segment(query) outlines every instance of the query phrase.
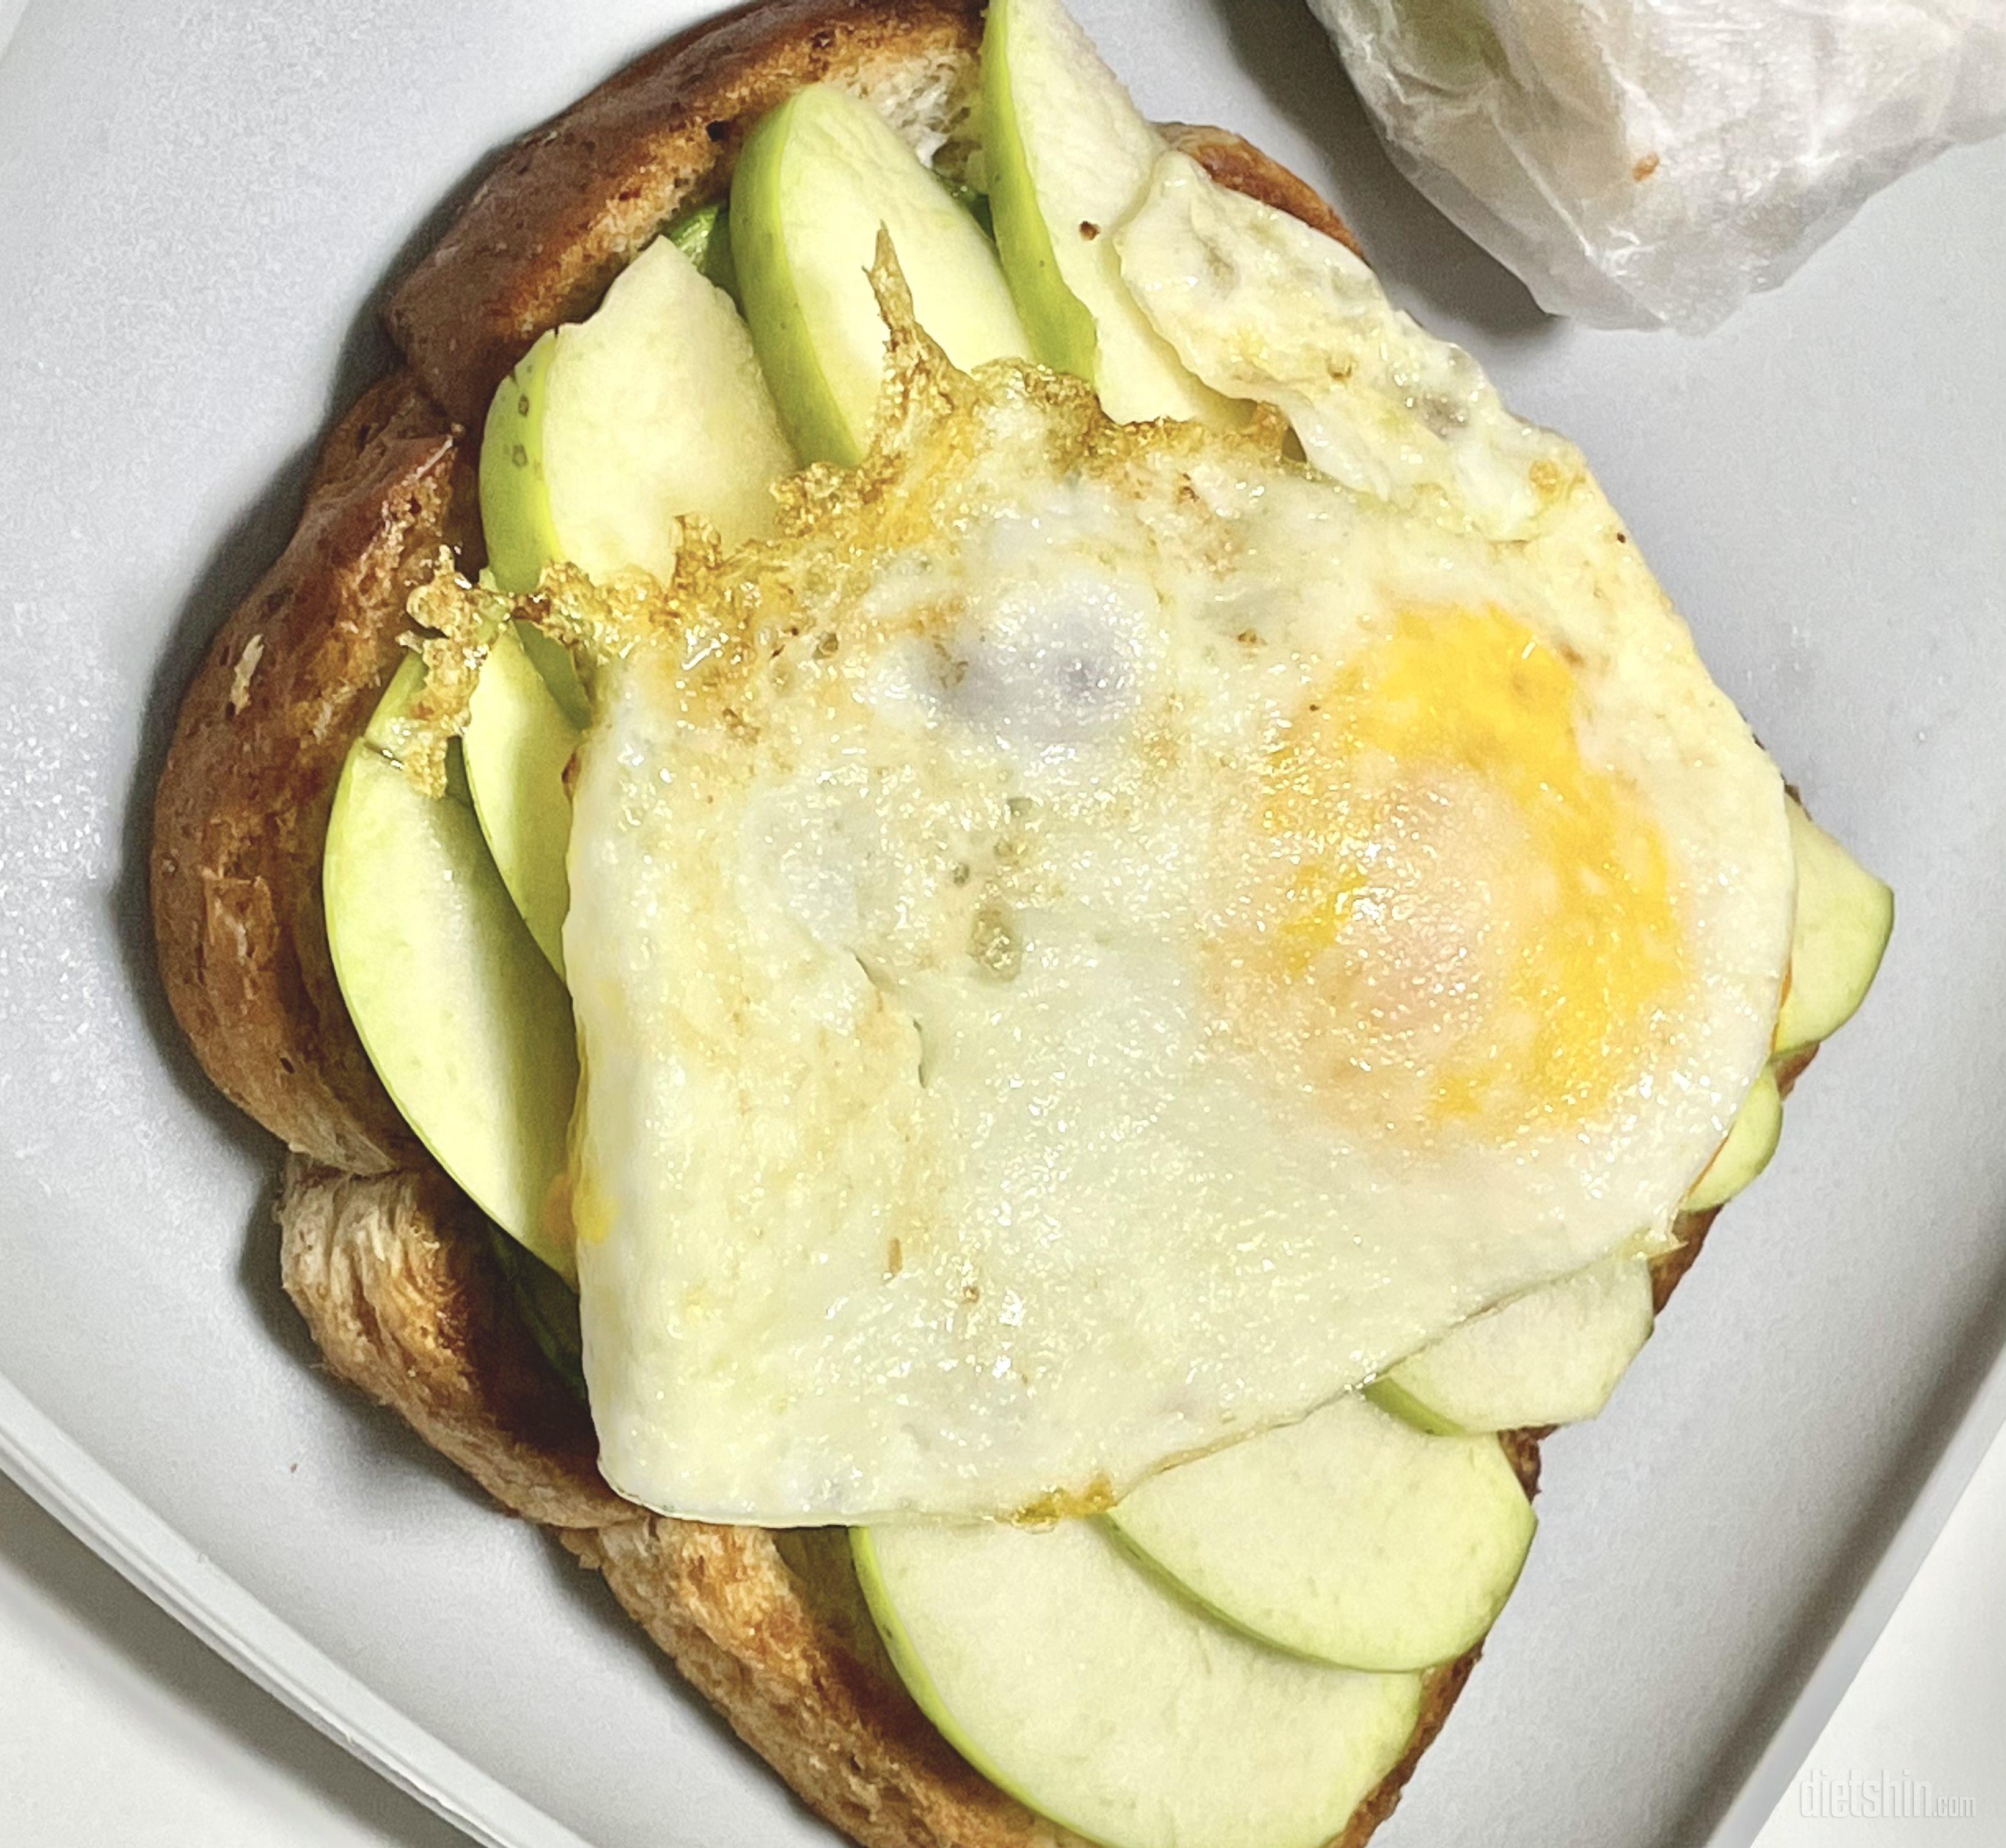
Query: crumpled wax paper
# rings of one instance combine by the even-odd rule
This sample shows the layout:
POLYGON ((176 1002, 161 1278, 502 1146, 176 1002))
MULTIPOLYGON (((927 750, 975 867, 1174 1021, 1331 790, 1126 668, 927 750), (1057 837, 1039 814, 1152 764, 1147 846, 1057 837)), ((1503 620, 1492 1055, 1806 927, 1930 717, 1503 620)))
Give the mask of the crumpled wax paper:
POLYGON ((1705 330, 1722 321, 1747 294, 1780 283, 1880 188, 1951 146, 2006 128, 2006 0, 1311 0, 1399 167, 1441 209, 1525 280, 1542 308, 1598 326, 1705 330))

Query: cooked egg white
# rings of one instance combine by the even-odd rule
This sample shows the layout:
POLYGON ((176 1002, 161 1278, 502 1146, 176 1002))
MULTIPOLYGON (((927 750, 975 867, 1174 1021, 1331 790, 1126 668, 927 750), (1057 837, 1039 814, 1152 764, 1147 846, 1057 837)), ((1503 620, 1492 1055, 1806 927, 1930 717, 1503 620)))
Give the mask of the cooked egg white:
POLYGON ((1317 470, 1357 492, 1402 505, 1415 517, 1466 526, 1501 542, 1607 512, 1571 444, 1512 414, 1473 357, 1462 349, 1432 337, 1388 302, 1369 267, 1346 247, 1272 206, 1215 184, 1190 157, 1172 152, 1158 160, 1138 207, 1113 237, 1126 284, 1183 363, 1219 391, 1280 407, 1317 470))
POLYGON ((1215 383, 1284 405, 1317 469, 1286 459, 1278 423, 1241 434, 1107 424, 1084 385, 1008 364, 963 378, 906 330, 894 340, 903 409, 873 464, 794 487, 780 538, 706 562, 697 546, 603 672, 576 794, 565 947, 586 1066, 572 1186, 589 1382, 607 1480, 638 1502, 676 1515, 776 1525, 1096 1507, 1163 1463, 1307 1411, 1487 1306, 1667 1224, 1765 1059, 1789 937, 1793 882, 1782 786, 1571 449, 1489 409, 1459 422, 1426 401, 1402 407, 1402 371, 1489 388, 1390 311, 1370 337, 1378 361, 1304 387, 1274 357, 1336 336, 1329 294, 1310 291, 1226 368, 1191 327, 1158 323, 1215 383))

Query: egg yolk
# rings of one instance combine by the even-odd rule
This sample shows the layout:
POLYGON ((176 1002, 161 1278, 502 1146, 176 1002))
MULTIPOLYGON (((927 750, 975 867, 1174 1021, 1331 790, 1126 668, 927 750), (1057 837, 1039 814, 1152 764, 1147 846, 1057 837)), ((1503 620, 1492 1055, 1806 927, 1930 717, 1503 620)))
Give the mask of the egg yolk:
POLYGON ((1262 874, 1221 942, 1231 1011, 1246 1025, 1254 1019, 1295 1081, 1405 1139, 1431 1139, 1454 1125, 1497 1144, 1596 1117, 1651 1070, 1663 1050, 1685 975, 1684 944, 1663 841, 1632 786, 1583 759, 1576 732, 1581 692, 1567 660, 1510 614, 1489 610, 1409 612, 1355 656, 1304 705, 1263 766, 1258 796, 1262 874))

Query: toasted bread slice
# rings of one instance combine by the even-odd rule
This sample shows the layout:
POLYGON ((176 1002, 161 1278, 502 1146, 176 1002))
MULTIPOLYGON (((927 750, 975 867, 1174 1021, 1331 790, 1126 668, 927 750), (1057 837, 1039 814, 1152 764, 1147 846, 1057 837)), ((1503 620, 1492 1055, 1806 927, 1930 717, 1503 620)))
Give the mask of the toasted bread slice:
MULTIPOLYGON (((772 1532, 657 1517, 619 1499, 597 1478, 589 1420, 512 1313, 483 1220, 435 1170, 356 1179, 294 1160, 288 1166, 279 1207, 285 1283, 334 1371, 396 1413, 513 1512, 551 1526, 582 1564, 600 1572, 624 1609, 814 1811, 869 1848, 1026 1848, 1074 1839, 987 1783, 948 1746, 908 1695, 878 1639, 839 1529, 772 1532)), ((1363 1802, 1332 1848, 1364 1848, 1445 1722, 1480 1653, 1480 1646, 1428 1675, 1420 1723, 1402 1758, 1363 1802)), ((1660 1308, 1698 1252, 1716 1214, 1681 1220, 1679 1247, 1652 1265, 1660 1308)), ((1503 1440, 1528 1494, 1537 1491, 1543 1431, 1515 1431, 1503 1440)))
POLYGON ((643 56, 507 153, 441 239, 394 293, 388 314, 391 331, 424 385, 451 414, 471 427, 484 415, 495 386, 544 330, 589 314, 624 266, 678 213, 724 195, 738 149, 757 120, 797 89, 829 82, 868 100, 910 138, 952 144, 967 139, 984 9, 981 0, 764 0, 701 24, 643 56))
MULTIPOLYGON (((445 544, 468 569, 481 560, 473 466, 479 422, 498 382, 547 328, 588 314, 621 266, 677 212, 723 195, 737 149, 759 115, 800 85, 827 80, 866 97, 951 166, 969 137, 980 0, 768 0, 687 33, 642 59, 506 155, 442 239, 395 293, 388 318, 409 366, 369 392, 326 442, 293 542, 219 635, 187 696, 157 801, 152 889, 164 977, 177 1014, 218 1086, 294 1148, 279 1203, 283 1279, 333 1371, 392 1410, 512 1512, 550 1526, 812 1808, 870 1848, 1024 1848, 1072 1839, 980 1778, 920 1715, 884 1655, 837 1531, 774 1533, 663 1519, 620 1500, 597 1476, 589 1419, 518 1316, 481 1217, 418 1149, 368 1065, 336 987, 320 907, 320 860, 327 810, 342 762, 398 661, 407 595, 445 544)), ((1350 243, 1342 221, 1308 185, 1226 131, 1172 125, 1164 132, 1220 179, 1350 243)), ((1476 1651, 1430 1675, 1422 1721, 1404 1758, 1353 1815, 1338 1848, 1360 1848, 1387 1813, 1466 1679, 1476 1651)), ((1536 1486, 1539 1433, 1506 1440, 1529 1492, 1536 1486)), ((1666 1294, 1705 1227, 1658 1272, 1666 1294)))
MULTIPOLYGON (((868 100, 947 171, 957 171, 971 143, 983 0, 767 0, 702 24, 644 56, 506 154, 438 244, 394 292, 389 311, 389 327, 421 382, 454 418, 473 428, 502 379, 544 330, 589 314, 625 265, 677 214, 723 196, 742 141, 760 118, 798 88, 829 82, 868 100)), ((1226 130, 1173 123, 1163 132, 1226 184, 1273 204, 1357 248, 1337 214, 1304 181, 1226 130)))
POLYGON ((418 1433, 515 1513, 559 1528, 589 1528, 631 1521, 636 1511, 606 1487, 596 1469, 597 1443, 588 1411, 549 1368, 492 1255, 487 1221, 434 1166, 362 1177, 292 1157, 281 1194, 281 1278, 333 1373, 400 1413, 418 1433))
MULTIPOLYGON (((511 1311, 483 1220, 435 1169, 355 1178, 295 1159, 288 1164, 279 1207, 284 1282, 334 1371, 395 1411, 512 1512, 551 1526, 699 1691, 818 1814, 868 1848, 1032 1848, 1074 1839, 987 1783, 947 1744, 906 1693, 877 1637, 839 1529, 772 1531, 660 1518, 618 1499, 596 1477, 589 1419, 511 1311)), ((1355 1812, 1335 1848, 1362 1848, 1445 1720, 1477 1657, 1477 1650, 1429 1675, 1420 1723, 1402 1759, 1355 1812)), ((1529 1493, 1537 1486, 1538 1436, 1512 1433, 1506 1442, 1529 1493)))
POLYGON ((372 1071, 340 994, 328 950, 321 897, 321 859, 328 812, 344 760, 401 657, 406 597, 445 544, 477 565, 480 540, 473 473, 445 418, 405 371, 368 391, 324 445, 293 540, 213 641, 184 700, 156 797, 150 867, 152 910, 166 994, 202 1065, 221 1090, 295 1149, 357 1174, 378 1173, 417 1158, 418 1146, 372 1071))

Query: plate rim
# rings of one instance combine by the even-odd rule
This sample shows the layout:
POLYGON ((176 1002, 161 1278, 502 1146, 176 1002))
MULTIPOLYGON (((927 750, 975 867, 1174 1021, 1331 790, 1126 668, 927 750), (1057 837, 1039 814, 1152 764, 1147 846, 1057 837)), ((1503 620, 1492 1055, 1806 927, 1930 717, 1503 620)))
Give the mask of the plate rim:
POLYGON ((1870 1569, 1860 1589, 1705 1840, 1705 1848, 1751 1848, 1785 1797, 1888 1623, 1991 1448, 2006 1431, 2006 1346, 1994 1354, 1870 1569))
POLYGON ((106 1563, 252 1682, 385 1779, 487 1848, 591 1848, 579 1836, 454 1750, 318 1648, 190 1543, 38 1408, 4 1373, 0 1373, 0 1470, 106 1563))
MULTIPOLYGON (((125 1579, 238 1671, 411 1797, 490 1848, 589 1848, 587 1841, 444 1742, 322 1650, 216 1565, 48 1416, 0 1369, 0 1470, 125 1579)), ((1866 1568, 1859 1588, 1770 1730, 1744 1763, 1749 1766, 1704 1839, 1709 1848, 1748 1848, 1781 1800, 1880 1636, 2006 1420, 2006 1350, 1996 1350, 1978 1372, 1978 1383, 1957 1410, 1933 1405, 1915 1435, 1941 1445, 1924 1469, 1903 1484, 1907 1501, 1892 1523, 1855 1535, 1849 1556, 1866 1568)), ((0 0, 0 61, 15 49, 9 39, 27 10, 26 0, 0 0)), ((23 1213, 16 1232, 32 1236, 36 1216, 23 1213)))
MULTIPOLYGON (((591 1848, 584 1839, 452 1749, 314 1645, 188 1541, 0 1374, 0 1469, 92 1551, 241 1673, 402 1790, 488 1848, 591 1848)), ((1992 1445, 2006 1427, 2006 1349, 1995 1355, 1841 1621, 1706 1839, 1705 1848, 1750 1848, 1779 1804, 1884 1630, 1992 1445)))

